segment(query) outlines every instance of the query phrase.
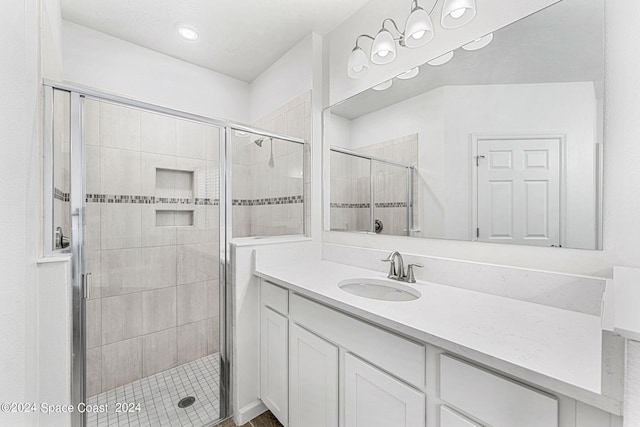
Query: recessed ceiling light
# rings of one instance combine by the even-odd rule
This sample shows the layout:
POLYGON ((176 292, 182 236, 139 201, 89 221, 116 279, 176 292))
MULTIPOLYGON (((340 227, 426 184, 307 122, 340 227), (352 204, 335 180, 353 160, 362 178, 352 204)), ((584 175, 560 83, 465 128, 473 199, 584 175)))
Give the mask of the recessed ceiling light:
POLYGON ((464 49, 468 51, 472 51, 480 49, 488 45, 493 39, 493 33, 490 33, 486 35, 473 41, 462 46, 462 49, 464 49))
POLYGON ((389 79, 377 85, 372 87, 373 90, 380 91, 385 90, 392 86, 392 81, 393 80, 389 79))
POLYGON ((413 68, 408 70, 398 75, 397 78, 400 79, 405 80, 410 79, 418 75, 419 73, 419 67, 415 67, 413 68))
POLYGON ((184 39, 189 41, 193 41, 197 40, 199 36, 196 30, 192 28, 185 26, 178 26, 177 31, 180 36, 184 39))
POLYGON ((434 59, 430 61, 428 61, 428 64, 434 66, 442 65, 448 62, 453 58, 454 53, 455 52, 451 51, 434 59))

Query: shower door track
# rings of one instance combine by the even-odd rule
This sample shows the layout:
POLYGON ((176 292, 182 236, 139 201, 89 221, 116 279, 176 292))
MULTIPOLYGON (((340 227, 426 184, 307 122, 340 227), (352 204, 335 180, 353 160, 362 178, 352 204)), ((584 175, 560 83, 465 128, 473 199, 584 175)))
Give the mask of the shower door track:
MULTIPOLYGON (((51 126, 53 110, 53 89, 69 92, 71 96, 71 133, 70 138, 71 160, 71 191, 70 198, 72 222, 71 250, 72 258, 72 314, 73 320, 71 370, 71 402, 75 407, 86 399, 84 387, 85 381, 85 360, 86 356, 85 341, 85 303, 87 288, 83 248, 84 241, 83 226, 85 219, 83 177, 84 167, 81 98, 88 97, 201 123, 218 127, 220 131, 220 165, 219 169, 220 189, 220 200, 224 200, 224 209, 220 210, 220 230, 224 230, 224 238, 220 238, 220 250, 224 255, 220 272, 223 278, 220 288, 220 316, 224 325, 220 331, 220 420, 232 415, 231 373, 232 301, 230 279, 228 245, 231 233, 231 130, 238 130, 262 136, 305 145, 304 139, 285 136, 233 122, 216 119, 139 101, 73 84, 57 82, 45 79, 43 83, 45 95, 44 116, 44 140, 45 146, 44 170, 46 175, 53 169, 53 156, 49 147, 52 131, 46 127, 51 126)), ((77 427, 85 427, 86 415, 74 410, 72 414, 72 426, 77 427)), ((45 176, 44 198, 53 195, 52 180, 45 176)), ((45 224, 52 224, 51 212, 45 208, 45 224)))

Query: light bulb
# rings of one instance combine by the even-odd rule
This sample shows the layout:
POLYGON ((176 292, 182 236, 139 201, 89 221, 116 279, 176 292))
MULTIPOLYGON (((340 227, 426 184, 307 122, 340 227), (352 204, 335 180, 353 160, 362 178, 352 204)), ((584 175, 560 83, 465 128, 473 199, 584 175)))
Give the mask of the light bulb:
POLYGON ((416 5, 407 19, 405 26, 403 45, 410 48, 416 48, 424 45, 432 40, 434 36, 433 24, 429 15, 425 10, 416 5))
POLYGON ((194 41, 198 39, 199 35, 198 34, 194 29, 187 27, 182 26, 177 29, 179 35, 183 38, 190 41, 194 41))
POLYGON ((396 42, 390 32, 384 28, 379 31, 374 40, 371 51, 370 59, 374 64, 383 65, 392 62, 396 56, 396 49, 395 44, 396 42))
POLYGON ((442 9, 441 22, 441 26, 446 29, 452 29, 461 27, 472 21, 476 15, 476 0, 445 0, 442 9))
POLYGON ((452 18, 457 19, 464 15, 466 8, 460 8, 451 12, 450 15, 452 18))

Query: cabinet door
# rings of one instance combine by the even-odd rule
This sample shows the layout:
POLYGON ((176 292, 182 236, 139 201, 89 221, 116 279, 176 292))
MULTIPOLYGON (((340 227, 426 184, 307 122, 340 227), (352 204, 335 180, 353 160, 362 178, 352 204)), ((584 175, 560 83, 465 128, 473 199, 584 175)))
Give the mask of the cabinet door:
POLYGON ((292 322, 290 328, 290 427, 338 427, 338 348, 330 343, 309 332, 292 322))
POLYGON ((261 398, 264 403, 284 426, 288 426, 288 377, 287 373, 288 357, 288 319, 266 307, 262 307, 261 322, 261 398))
POLYGON ((355 357, 348 353, 345 358, 345 367, 344 371, 345 381, 345 427, 425 427, 425 395, 418 391, 355 357))
POLYGON ((482 427, 482 426, 472 421, 453 410, 441 404, 440 409, 440 427, 482 427))

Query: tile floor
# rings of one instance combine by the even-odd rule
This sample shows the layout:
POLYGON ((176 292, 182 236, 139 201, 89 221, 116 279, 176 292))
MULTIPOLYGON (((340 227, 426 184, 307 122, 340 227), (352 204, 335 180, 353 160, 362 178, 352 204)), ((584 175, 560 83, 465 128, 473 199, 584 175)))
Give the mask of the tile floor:
POLYGON ((210 425, 219 418, 219 354, 215 353, 205 357, 117 388, 88 398, 87 405, 108 405, 108 412, 87 414, 87 427, 107 427, 116 426, 141 427, 145 426, 192 427, 210 425), (116 402, 140 403, 139 409, 128 413, 116 413, 116 402), (177 404, 179 400, 188 396, 197 398, 194 404, 186 408, 179 408, 177 404))

